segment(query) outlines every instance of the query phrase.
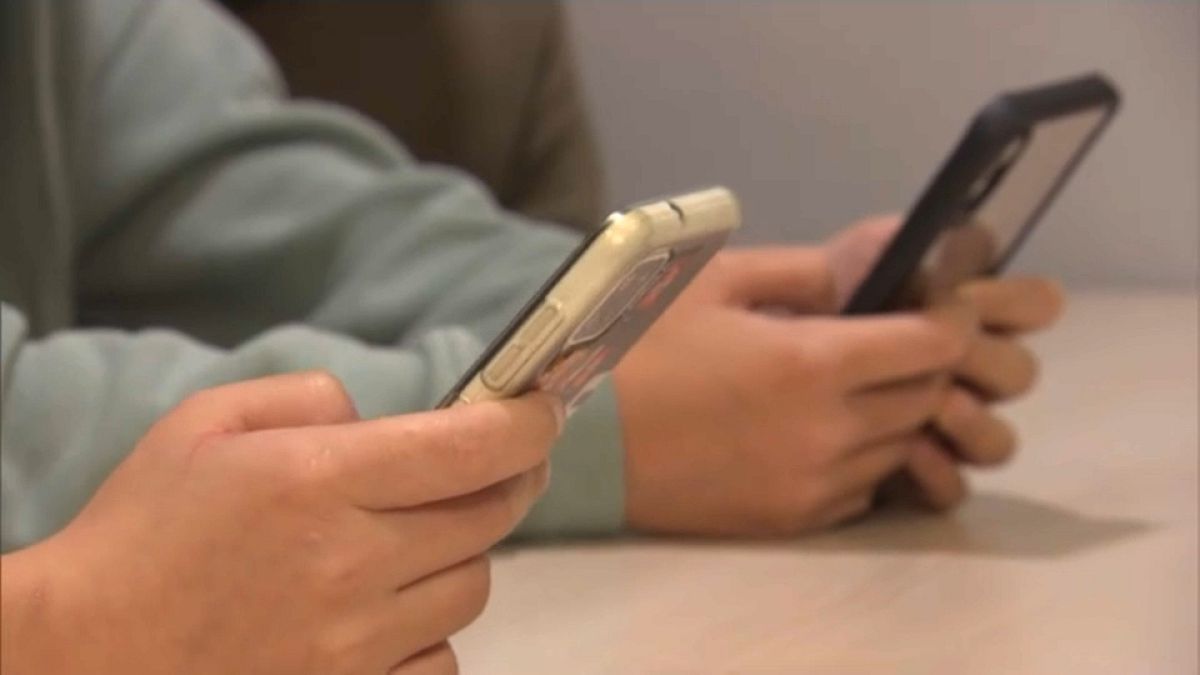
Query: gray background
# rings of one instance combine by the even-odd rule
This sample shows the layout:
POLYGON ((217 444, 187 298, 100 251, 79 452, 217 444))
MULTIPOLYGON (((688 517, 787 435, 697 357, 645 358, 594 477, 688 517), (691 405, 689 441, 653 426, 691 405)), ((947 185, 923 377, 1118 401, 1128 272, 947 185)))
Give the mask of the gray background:
POLYGON ((613 206, 675 190, 718 182, 730 185, 742 196, 747 217, 742 242, 812 241, 865 214, 906 209, 979 107, 1001 88, 1016 88, 1092 70, 1106 71, 1122 90, 1125 104, 1112 127, 1049 212, 1016 267, 1059 275, 1073 285, 1196 286, 1200 221, 1200 2, 1108 2, 792 1, 717 2, 577 0, 568 6, 583 74, 609 173, 613 206))

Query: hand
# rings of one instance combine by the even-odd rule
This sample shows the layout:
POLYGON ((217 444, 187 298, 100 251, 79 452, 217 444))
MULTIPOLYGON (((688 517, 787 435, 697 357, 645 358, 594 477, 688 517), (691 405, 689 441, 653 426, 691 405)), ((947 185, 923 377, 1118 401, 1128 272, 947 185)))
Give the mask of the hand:
POLYGON ((310 372, 230 385, 195 394, 154 426, 67 529, 39 544, 3 558, 3 673, 453 673, 454 657, 445 640, 481 613, 490 589, 486 550, 510 531, 545 487, 547 453, 562 421, 554 403, 542 396, 360 422, 346 393, 332 376, 310 372))
POLYGON ((976 332, 976 321, 967 305, 870 318, 800 317, 760 311, 765 307, 824 313, 834 312, 837 287, 825 249, 781 248, 726 251, 717 256, 620 364, 614 373, 626 449, 626 520, 642 531, 741 535, 788 534, 835 523, 867 510, 879 482, 909 462, 919 431, 944 403, 950 372, 963 359, 976 332))
POLYGON ((1016 435, 1011 425, 994 412, 993 404, 1012 400, 1030 391, 1035 383, 1038 366, 1036 356, 1019 338, 1051 326, 1063 312, 1063 296, 1059 286, 1046 278, 1000 278, 972 281, 958 290, 958 297, 974 306, 985 331, 972 345, 963 361, 956 370, 956 382, 934 419, 934 434, 928 435, 917 447, 907 468, 909 490, 902 484, 892 493, 914 492, 920 501, 936 509, 948 509, 960 504, 967 494, 967 485, 959 465, 966 464, 981 467, 997 466, 1010 459, 1017 449, 1016 435))
MULTIPOLYGON (((1018 447, 1012 426, 995 413, 991 404, 1011 400, 1028 392, 1036 380, 1037 358, 1019 339, 1029 334, 1050 327, 1062 313, 1063 297, 1060 287, 1050 279, 998 277, 978 279, 967 283, 956 291, 956 297, 974 307, 984 330, 955 372, 955 384, 934 419, 933 432, 916 442, 905 473, 886 487, 887 497, 905 496, 937 509, 949 509, 961 503, 968 491, 961 464, 983 467, 997 466, 1010 459, 1018 447)), ((892 215, 867 219, 837 235, 827 244, 835 287, 835 305, 841 307, 861 281, 901 223, 892 215)))

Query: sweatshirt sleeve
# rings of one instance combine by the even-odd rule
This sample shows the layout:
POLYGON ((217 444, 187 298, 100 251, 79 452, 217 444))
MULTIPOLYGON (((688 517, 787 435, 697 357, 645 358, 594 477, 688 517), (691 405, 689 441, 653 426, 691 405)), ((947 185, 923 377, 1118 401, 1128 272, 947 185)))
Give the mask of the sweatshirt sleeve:
MULTIPOLYGON (((393 414, 430 407, 575 244, 574 236, 502 212, 473 181, 453 171, 419 166, 381 130, 345 110, 284 99, 277 75, 253 39, 215 6, 195 0, 66 0, 38 5, 54 62, 56 107, 50 109, 62 172, 64 212, 69 213, 80 329, 33 336, 17 306, 3 308, 3 544, 6 550, 45 537, 69 519, 151 423, 190 392, 219 383, 306 368, 327 368, 344 381, 364 416, 393 414)), ((605 386, 573 417, 554 455, 554 484, 517 536, 603 533, 619 528, 623 502, 620 433, 612 390, 605 386)))

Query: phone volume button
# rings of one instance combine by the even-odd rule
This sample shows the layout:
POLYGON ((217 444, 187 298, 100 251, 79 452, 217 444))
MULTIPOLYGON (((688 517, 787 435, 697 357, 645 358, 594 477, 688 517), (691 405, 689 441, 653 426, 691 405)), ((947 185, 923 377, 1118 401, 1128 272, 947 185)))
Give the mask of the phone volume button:
POLYGON ((530 357, 561 322, 562 315, 557 303, 549 301, 542 304, 525 322, 505 347, 483 372, 482 379, 484 384, 494 390, 500 390, 507 386, 515 375, 530 357))
POLYGON ((514 341, 526 345, 539 345, 546 335, 556 327, 561 320, 562 316, 557 303, 548 302, 542 304, 520 330, 514 341))
POLYGON ((514 342, 507 345, 501 353, 495 358, 491 362, 482 374, 482 379, 485 385, 495 390, 503 389, 519 365, 525 350, 525 344, 514 342))

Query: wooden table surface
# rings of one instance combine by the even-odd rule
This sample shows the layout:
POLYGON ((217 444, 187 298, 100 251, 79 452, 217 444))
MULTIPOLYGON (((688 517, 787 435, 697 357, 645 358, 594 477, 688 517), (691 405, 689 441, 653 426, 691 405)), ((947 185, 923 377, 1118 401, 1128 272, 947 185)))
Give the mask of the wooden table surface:
POLYGON ((1034 396, 1008 409, 1024 440, 1018 461, 999 471, 976 476, 974 498, 952 517, 892 512, 837 531, 792 541, 767 543, 618 541, 520 548, 495 555, 493 599, 481 620, 454 640, 464 672, 485 675, 555 673, 1063 673, 1180 674, 1197 672, 1197 299, 1194 294, 1096 293, 1075 296, 1064 324, 1035 342, 1044 362, 1043 381, 1034 396))

